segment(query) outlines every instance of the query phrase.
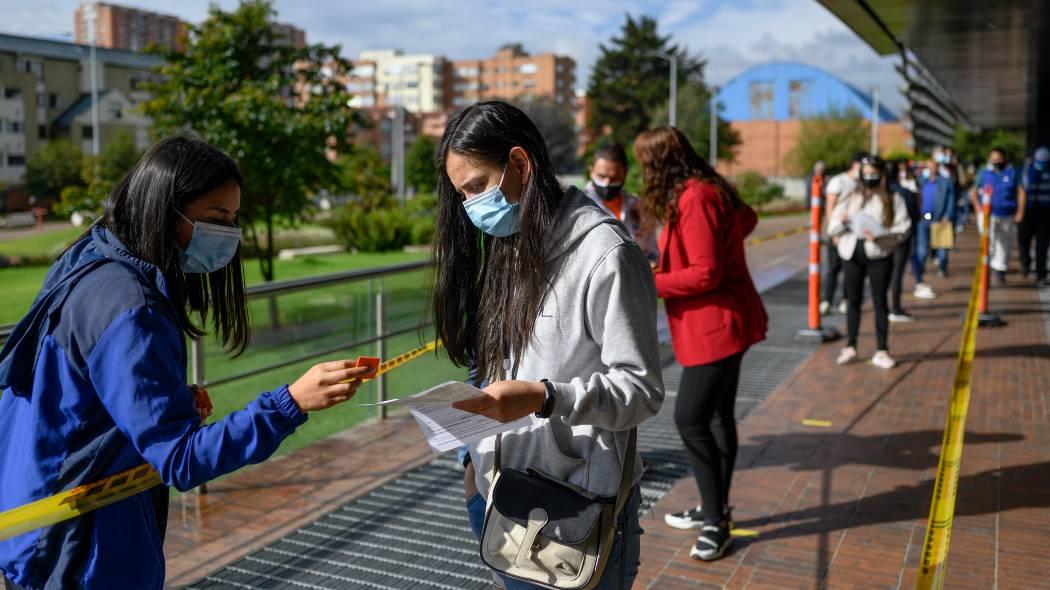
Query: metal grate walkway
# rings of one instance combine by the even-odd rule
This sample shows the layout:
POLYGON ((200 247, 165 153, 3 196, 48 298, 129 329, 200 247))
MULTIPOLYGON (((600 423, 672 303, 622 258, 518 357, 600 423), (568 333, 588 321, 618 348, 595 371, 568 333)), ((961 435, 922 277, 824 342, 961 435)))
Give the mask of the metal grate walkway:
MULTIPOLYGON (((188 586, 196 590, 238 588, 262 590, 284 588, 325 589, 405 589, 482 590, 491 587, 490 571, 479 562, 477 543, 469 529, 462 491, 462 471, 452 456, 445 455, 407 473, 365 495, 343 505, 293 533, 266 546, 188 586)), ((745 356, 736 410, 740 420, 762 402, 814 349, 793 343, 793 335, 805 323, 806 279, 804 274, 788 280, 762 294, 771 320, 768 340, 752 348, 745 356)), ((660 414, 640 428, 639 444, 647 469, 642 481, 643 510, 648 510, 681 478, 688 474, 688 463, 673 420, 674 400, 682 368, 673 362, 663 371, 668 395, 660 414)))

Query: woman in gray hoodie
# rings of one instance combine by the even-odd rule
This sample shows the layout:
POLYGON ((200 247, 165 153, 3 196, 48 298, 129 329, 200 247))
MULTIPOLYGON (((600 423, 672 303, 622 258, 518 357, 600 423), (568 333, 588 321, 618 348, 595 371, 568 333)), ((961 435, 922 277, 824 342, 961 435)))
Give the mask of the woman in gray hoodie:
MULTIPOLYGON (((453 363, 472 367, 478 382, 488 382, 484 395, 455 407, 506 422, 533 415, 530 425, 502 434, 501 466, 539 474, 597 498, 617 495, 630 430, 658 412, 664 397, 656 330, 656 295, 649 263, 624 226, 575 188, 562 189, 554 175, 543 138, 527 115, 504 102, 490 101, 468 107, 450 119, 438 152, 438 213, 434 252, 435 282, 433 309, 437 334, 453 363)), ((598 588, 630 588, 640 564, 639 487, 643 463, 635 456, 630 496, 617 522, 620 531, 598 588)), ((493 473, 495 438, 472 445, 465 483, 472 528, 480 536, 493 473)), ((516 580, 504 579, 507 589, 534 587, 516 580)))

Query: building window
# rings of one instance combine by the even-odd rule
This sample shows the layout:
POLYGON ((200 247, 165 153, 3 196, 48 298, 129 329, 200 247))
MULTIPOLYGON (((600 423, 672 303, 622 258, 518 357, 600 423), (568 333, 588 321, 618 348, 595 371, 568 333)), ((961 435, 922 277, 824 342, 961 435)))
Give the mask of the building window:
POLYGON ((20 59, 17 64, 17 71, 25 73, 32 73, 39 81, 43 81, 43 64, 41 61, 26 59, 20 59))
POLYGON ((60 97, 56 94, 48 94, 48 108, 52 109, 56 109, 60 108, 61 102, 60 97))
POLYGON ((5 99, 15 99, 20 97, 21 93, 20 88, 11 88, 9 87, 4 89, 3 95, 5 99))
POLYGON ((534 74, 539 70, 535 63, 527 63, 521 65, 519 69, 520 73, 525 74, 534 74))
POLYGON ((773 81, 757 80, 750 83, 750 113, 751 119, 760 120, 770 120, 774 118, 773 99, 773 81))
POLYGON ((43 124, 38 125, 38 139, 47 139, 48 136, 47 131, 47 126, 43 124))
POLYGON ((8 166, 25 166, 25 155, 19 155, 9 154, 7 159, 8 161, 8 166))
POLYGON ((810 100, 812 85, 812 81, 806 80, 791 80, 789 83, 789 119, 800 119, 806 117, 811 111, 811 100, 810 100))
POLYGON ((360 65, 354 67, 352 71, 355 76, 366 77, 373 77, 375 74, 375 69, 374 65, 360 65))
POLYGON ((453 99, 453 105, 458 106, 464 106, 468 104, 469 104, 469 102, 467 98, 463 97, 457 97, 453 99))
POLYGON ((479 68, 475 67, 460 67, 456 69, 455 74, 460 77, 476 77, 481 74, 479 68))
POLYGON ((81 135, 82 139, 93 139, 93 127, 89 125, 81 125, 81 135))
POLYGON ((41 93, 37 95, 37 108, 46 108, 47 104, 47 95, 41 93))
POLYGON ((9 121, 9 132, 14 133, 22 133, 22 123, 18 121, 9 121))
POLYGON ((536 86, 535 80, 529 79, 527 79, 523 81, 522 85, 526 88, 531 88, 536 86))

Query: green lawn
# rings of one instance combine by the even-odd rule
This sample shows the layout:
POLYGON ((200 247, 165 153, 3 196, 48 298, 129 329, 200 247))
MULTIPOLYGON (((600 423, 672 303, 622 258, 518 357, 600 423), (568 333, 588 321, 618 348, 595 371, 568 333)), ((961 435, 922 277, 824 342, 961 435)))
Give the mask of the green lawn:
POLYGON ((14 239, 0 241, 0 257, 56 257, 71 243, 87 230, 83 227, 70 226, 62 229, 44 232, 14 239))

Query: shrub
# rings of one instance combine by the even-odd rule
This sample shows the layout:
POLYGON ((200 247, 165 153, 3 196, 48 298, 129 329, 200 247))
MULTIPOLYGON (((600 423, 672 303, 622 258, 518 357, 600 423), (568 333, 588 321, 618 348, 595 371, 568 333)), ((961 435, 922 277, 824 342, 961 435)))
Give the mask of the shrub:
POLYGON ((413 232, 412 220, 399 210, 390 208, 367 211, 359 206, 350 205, 333 215, 329 223, 338 238, 348 251, 355 250, 363 252, 378 252, 400 250, 409 243, 413 232))
POLYGON ((760 210, 763 205, 784 197, 784 188, 777 184, 769 183, 765 177, 755 171, 746 171, 736 176, 736 188, 742 200, 749 205, 760 210))

